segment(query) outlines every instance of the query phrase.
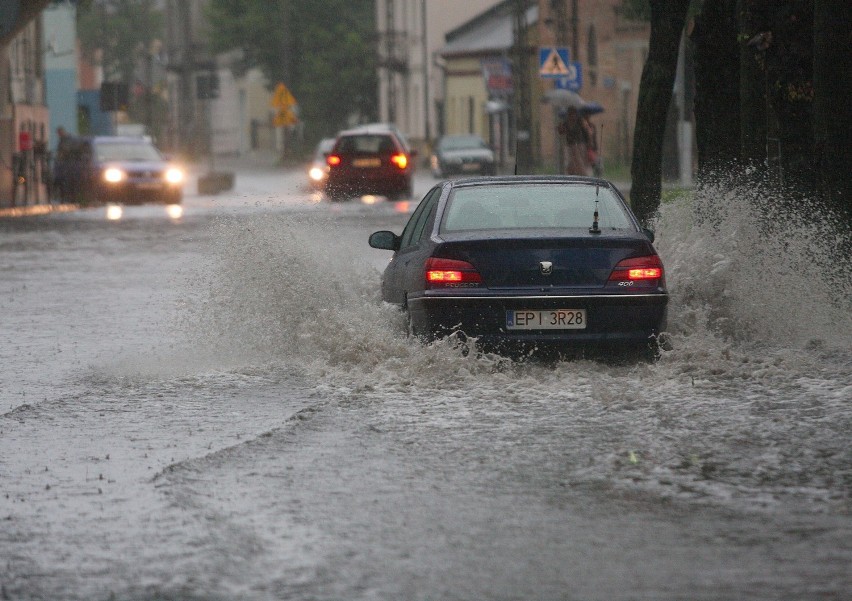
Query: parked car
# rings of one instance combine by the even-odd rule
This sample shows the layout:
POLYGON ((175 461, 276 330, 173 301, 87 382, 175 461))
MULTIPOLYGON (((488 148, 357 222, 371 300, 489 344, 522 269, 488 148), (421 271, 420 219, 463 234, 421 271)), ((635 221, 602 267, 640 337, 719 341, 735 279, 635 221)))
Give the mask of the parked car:
POLYGON ((414 162, 416 152, 410 148, 404 138, 393 127, 382 124, 373 124, 344 131, 339 134, 332 150, 325 159, 329 168, 325 190, 330 199, 341 199, 361 194, 385 195, 393 199, 410 197, 412 193, 412 180, 415 167, 414 162))
POLYGON ((84 204, 102 204, 108 202, 133 204, 151 201, 177 205, 182 202, 185 177, 183 169, 170 161, 146 137, 97 136, 72 138, 65 142, 63 152, 57 156, 55 167, 55 184, 63 202, 78 202, 84 204))
POLYGON ((495 157, 494 153, 479 135, 447 135, 439 139, 430 160, 432 174, 439 178, 457 174, 470 174, 492 175, 496 173, 495 157))
POLYGON ((653 233, 642 229, 618 190, 606 180, 564 176, 500 176, 492 178, 471 178, 442 181, 425 195, 400 235, 387 231, 374 232, 368 241, 373 248, 391 250, 394 254, 383 275, 381 292, 383 300, 406 311, 411 333, 429 341, 456 332, 475 339, 481 347, 498 350, 568 350, 601 346, 653 354, 655 337, 665 328, 668 298, 662 262, 652 244, 653 233))
POLYGON ((326 155, 330 153, 335 144, 336 138, 323 138, 317 145, 315 149, 311 164, 308 169, 308 180, 310 187, 316 190, 321 190, 325 185, 328 175, 329 168, 326 159, 326 155))

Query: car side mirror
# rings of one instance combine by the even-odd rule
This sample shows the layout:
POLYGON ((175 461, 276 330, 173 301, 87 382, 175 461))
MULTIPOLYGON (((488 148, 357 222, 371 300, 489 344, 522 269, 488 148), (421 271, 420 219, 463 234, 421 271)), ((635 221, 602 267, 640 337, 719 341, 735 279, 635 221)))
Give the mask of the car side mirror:
POLYGON ((379 231, 372 234, 369 239, 369 245, 374 248, 379 249, 397 251, 400 246, 400 237, 390 231, 379 231))
POLYGON ((655 240, 655 235, 653 231, 647 228, 642 228, 643 233, 644 233, 649 240, 652 244, 655 240))

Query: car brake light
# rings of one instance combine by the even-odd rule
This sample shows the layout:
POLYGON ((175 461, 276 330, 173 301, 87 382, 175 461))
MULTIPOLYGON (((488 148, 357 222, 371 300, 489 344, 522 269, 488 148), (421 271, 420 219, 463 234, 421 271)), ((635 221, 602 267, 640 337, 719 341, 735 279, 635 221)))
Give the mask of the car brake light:
POLYGON ((618 263, 610 274, 609 281, 629 281, 661 279, 663 276, 663 266, 660 258, 656 255, 631 258, 622 260, 618 263))
POLYGON ((482 282, 482 278, 474 266, 468 262, 459 260, 430 257, 426 262, 425 269, 426 281, 427 287, 433 288, 438 287, 449 287, 461 285, 477 285, 482 282))
POLYGON ((401 169, 406 169, 408 161, 408 157, 404 154, 401 153, 391 156, 391 162, 397 165, 401 169))
POLYGON ((341 157, 337 155, 329 155, 327 158, 327 164, 331 167, 337 166, 341 164, 341 157))

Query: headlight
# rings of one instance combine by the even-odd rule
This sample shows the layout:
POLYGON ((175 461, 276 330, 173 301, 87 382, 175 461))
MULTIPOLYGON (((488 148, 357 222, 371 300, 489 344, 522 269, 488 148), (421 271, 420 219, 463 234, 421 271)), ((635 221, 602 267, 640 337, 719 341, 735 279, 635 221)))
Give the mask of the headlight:
POLYGON ((176 167, 168 168, 165 174, 165 178, 168 183, 173 184, 178 184, 184 181, 184 174, 182 170, 176 167))
POLYGON ((321 181, 325 176, 325 171, 318 167, 312 167, 309 171, 309 176, 312 180, 317 181, 321 181))
POLYGON ((103 176, 104 180, 111 183, 117 183, 122 181, 125 179, 126 175, 122 170, 114 167, 105 169, 103 176))

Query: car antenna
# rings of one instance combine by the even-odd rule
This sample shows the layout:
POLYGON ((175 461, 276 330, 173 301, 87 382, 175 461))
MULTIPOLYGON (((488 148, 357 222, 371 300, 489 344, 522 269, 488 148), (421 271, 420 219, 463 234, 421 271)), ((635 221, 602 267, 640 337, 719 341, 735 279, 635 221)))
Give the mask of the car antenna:
POLYGON ((593 223, 590 229, 589 227, 589 232, 593 234, 600 234, 601 232, 599 225, 599 214, 598 210, 599 196, 599 183, 596 183, 596 189, 595 208, 593 216, 593 223))

